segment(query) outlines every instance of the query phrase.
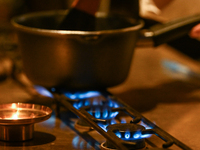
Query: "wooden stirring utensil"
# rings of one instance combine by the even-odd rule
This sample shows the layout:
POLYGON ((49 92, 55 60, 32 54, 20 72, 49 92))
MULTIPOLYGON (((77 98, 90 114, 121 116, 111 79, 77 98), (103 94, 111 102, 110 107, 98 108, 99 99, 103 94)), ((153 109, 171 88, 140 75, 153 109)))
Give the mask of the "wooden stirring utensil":
POLYGON ((75 0, 72 4, 70 9, 69 10, 69 11, 61 23, 59 27, 60 30, 74 30, 87 31, 91 31, 95 29, 95 13, 98 11, 101 0, 75 0))

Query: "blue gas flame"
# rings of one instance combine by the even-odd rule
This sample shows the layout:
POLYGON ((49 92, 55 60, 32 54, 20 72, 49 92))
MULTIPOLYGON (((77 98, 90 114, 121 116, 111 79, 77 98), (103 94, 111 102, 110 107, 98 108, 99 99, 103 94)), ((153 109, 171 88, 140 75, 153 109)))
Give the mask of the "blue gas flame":
MULTIPOLYGON (((121 131, 121 133, 118 129, 117 131, 114 131, 115 135, 121 139, 124 140, 132 141, 141 139, 148 138, 152 136, 152 134, 142 134, 142 132, 143 131, 139 130, 135 132, 132 132, 128 130, 126 131, 121 131)), ((153 128, 147 125, 143 122, 141 122, 140 125, 142 125, 142 126, 146 128, 144 129, 151 129, 153 128)), ((121 123, 126 123, 126 121, 123 117, 121 120, 121 123)))
POLYGON ((85 106, 89 106, 91 103, 89 99, 85 99, 83 100, 79 100, 74 102, 73 105, 76 109, 80 109, 80 108, 85 106))
POLYGON ((123 132, 117 131, 115 131, 115 135, 121 139, 124 140, 132 141, 141 139, 145 138, 147 138, 143 136, 141 132, 142 131, 132 132, 131 132, 127 130, 128 131, 123 132))
POLYGON ((122 118, 121 121, 121 123, 127 123, 126 119, 122 118))
POLYGON ((91 143, 90 142, 86 142, 78 136, 76 136, 75 138, 74 136, 72 143, 74 148, 78 149, 82 149, 86 148, 87 149, 91 149, 91 143))
POLYGON ((131 138, 131 132, 127 131, 124 133, 124 138, 128 140, 131 138))
MULTIPOLYGON (((73 102, 73 106, 77 109, 80 109, 81 107, 90 106, 98 106, 96 105, 101 106, 105 106, 105 105, 110 107, 113 108, 117 108, 121 106, 116 102, 111 100, 109 100, 105 101, 93 98, 94 99, 90 99, 89 98, 85 99, 80 99, 73 102)), ((116 116, 114 113, 111 115, 116 116)), ((106 112, 104 112, 105 114, 106 116, 106 112)), ((105 111, 107 111, 106 109, 105 111)))
POLYGON ((64 95, 69 98, 74 100, 75 99, 84 99, 93 97, 101 95, 100 94, 100 92, 96 91, 88 91, 86 92, 78 92, 74 93, 70 92, 65 92, 64 95))
MULTIPOLYGON (((151 137, 153 135, 151 134, 142 134, 142 132, 140 130, 135 132, 131 132, 127 130, 128 131, 123 132, 117 131, 115 131, 116 136, 124 140, 137 140, 151 137)), ((146 128, 144 129, 152 129, 151 127, 147 125, 143 122, 141 122, 140 125, 142 125, 142 126, 146 128)), ((126 123, 126 121, 127 120, 123 119, 122 118, 121 123, 126 123)))
MULTIPOLYGON (((142 126, 146 128, 144 129, 151 129, 153 128, 149 126, 143 122, 141 122, 140 125, 142 125, 142 126)), ((141 138, 148 138, 152 136, 152 134, 145 134, 141 135, 141 138)))
POLYGON ((53 98, 53 94, 45 88, 41 86, 37 85, 34 86, 34 87, 37 92, 42 95, 48 97, 53 98))
POLYGON ((118 108, 119 106, 120 105, 116 102, 112 100, 108 100, 107 105, 114 108, 118 108))
POLYGON ((143 138, 141 132, 137 132, 133 135, 133 139, 139 139, 143 138))
POLYGON ((104 106, 106 107, 104 107, 97 105, 96 107, 94 106, 95 107, 90 107, 87 111, 88 113, 97 119, 104 119, 106 120, 114 118, 118 115, 119 112, 117 110, 116 112, 112 111, 112 108, 108 107, 104 106))
POLYGON ((121 133, 118 131, 115 133, 117 137, 122 138, 121 133))

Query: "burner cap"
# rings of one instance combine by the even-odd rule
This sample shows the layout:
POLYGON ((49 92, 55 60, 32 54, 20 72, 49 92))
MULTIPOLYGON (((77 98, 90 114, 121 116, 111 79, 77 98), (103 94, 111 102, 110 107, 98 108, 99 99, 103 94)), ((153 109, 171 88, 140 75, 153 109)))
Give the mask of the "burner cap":
MULTIPOLYGON (((127 147, 131 149, 141 149, 145 147, 145 140, 146 139, 142 138, 142 131, 146 130, 145 129, 143 126, 136 124, 130 123, 127 123, 123 124, 117 124, 109 125, 107 128, 107 132, 112 136, 116 136, 121 139, 124 144, 127 147)), ((107 140, 103 147, 107 146, 105 147, 113 149, 116 147, 113 144, 108 141, 107 140)))
POLYGON ((82 119, 78 119, 75 123, 74 127, 76 127, 74 128, 80 131, 83 132, 89 131, 93 129, 90 125, 83 120, 82 119))

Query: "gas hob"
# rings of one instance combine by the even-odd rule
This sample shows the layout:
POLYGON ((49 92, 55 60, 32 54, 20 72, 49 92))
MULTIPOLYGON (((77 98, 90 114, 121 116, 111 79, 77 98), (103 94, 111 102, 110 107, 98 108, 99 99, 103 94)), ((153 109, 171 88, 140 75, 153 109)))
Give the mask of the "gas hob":
MULTIPOLYGON (((111 89, 116 97, 105 91, 99 91, 103 95, 99 97, 99 92, 97 95, 93 95, 90 99, 95 99, 96 96, 98 100, 91 103, 81 97, 77 97, 72 93, 71 95, 65 92, 56 94, 59 98, 55 105, 54 98, 38 95, 30 95, 31 89, 24 87, 17 80, 17 83, 11 79, 1 82, 0 87, 0 103, 11 103, 16 102, 37 103, 50 106, 52 107, 54 111, 50 119, 41 123, 35 124, 34 138, 31 140, 23 142, 8 142, 0 141, 0 148, 8 150, 34 150, 69 149, 100 149, 115 149, 115 147, 123 149, 128 145, 132 145, 128 149, 136 148, 135 145, 135 138, 139 138, 139 149, 151 149, 162 150, 163 148, 175 150, 184 149, 198 149, 198 135, 193 132, 198 132, 199 128, 195 125, 199 123, 196 114, 199 114, 199 102, 198 85, 192 86, 184 82, 174 80, 170 80, 170 82, 163 82, 153 87, 145 86, 145 88, 130 88, 130 87, 146 82, 140 74, 136 76, 131 70, 130 75, 136 79, 133 86, 133 78, 129 78, 125 84, 126 88, 122 85, 119 89, 115 90, 111 89), (86 121, 81 121, 78 116, 80 111, 85 113, 82 113, 94 122, 97 123, 98 127, 93 127, 86 121), (102 103, 110 106, 101 113, 104 108, 97 106, 100 104, 99 99, 105 101, 102 103), (112 125, 117 123, 124 126, 129 130, 123 129, 115 129, 112 125), (111 137, 109 136, 111 143, 105 137, 104 132, 108 132, 111 127, 112 132, 111 137), (116 117, 116 120, 108 119, 111 125, 110 127, 105 123, 109 115, 116 117), (115 102, 106 104, 106 98, 107 96, 115 102), (137 128, 139 124, 141 131, 138 135, 133 129, 137 128), (144 134, 151 135, 146 138, 145 136, 145 145, 142 138, 144 134), (88 108, 89 103, 95 106, 92 109, 88 108), (121 140, 115 140, 119 138, 126 142, 120 145, 121 140), (136 111, 132 108, 135 108, 141 112, 141 114, 136 111), (162 137, 163 132, 168 134, 162 137), (128 106, 128 111, 123 107, 128 106), (103 130, 103 135, 98 132, 103 130), (97 116, 97 120, 92 118, 97 116), (159 131, 154 131, 155 127, 159 131), (183 148, 178 147, 182 144, 183 148), (137 80, 139 75, 140 80, 137 80), (97 111, 92 111, 97 108, 97 111), (110 109, 111 106, 115 108, 110 109), (80 101, 76 99, 82 99, 80 101), (132 124, 138 124, 135 126, 132 124), (144 128, 140 126, 141 124, 144 128), (115 145, 116 142, 118 146, 115 145)), ((141 56, 134 59, 135 62, 143 60, 147 60, 143 52, 141 56)), ((139 64, 139 68, 133 66, 133 71, 136 72, 141 69, 140 63, 135 64, 139 64)), ((162 71, 160 70, 155 78, 150 83, 157 82, 156 80, 162 71)), ((147 73, 151 68, 142 66, 147 73)), ((154 55, 156 61, 157 62, 158 53, 154 55)), ((136 56, 138 56, 139 51, 136 50, 136 56)))
POLYGON ((156 125, 156 122, 152 122, 147 119, 141 114, 108 92, 106 91, 72 92, 62 92, 62 94, 56 92, 48 93, 48 91, 39 92, 47 94, 45 97, 39 96, 35 99, 29 99, 29 96, 25 94, 26 98, 25 102, 29 102, 33 101, 36 103, 44 103, 44 102, 52 107, 54 111, 50 119, 41 123, 35 124, 34 138, 32 140, 21 142, 7 142, 1 141, 0 146, 7 150, 36 149, 84 149, 95 149, 104 150, 125 149, 153 150, 172 149, 177 150, 181 149, 188 150, 192 149, 166 132, 156 125), (48 99, 46 96, 52 97, 48 99))

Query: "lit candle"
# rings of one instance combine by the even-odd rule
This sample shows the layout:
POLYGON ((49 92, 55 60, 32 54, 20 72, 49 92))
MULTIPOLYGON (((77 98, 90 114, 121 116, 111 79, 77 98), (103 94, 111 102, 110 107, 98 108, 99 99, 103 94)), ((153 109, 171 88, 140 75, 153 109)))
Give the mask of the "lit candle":
POLYGON ((19 119, 18 115, 19 117, 19 110, 17 108, 17 112, 12 115, 11 118, 12 119, 19 119))
POLYGON ((35 123, 43 121, 49 118, 52 112, 52 110, 48 107, 41 105, 32 104, 24 103, 11 103, 6 104, 1 104, 0 107, 0 121, 1 131, 0 140, 7 141, 22 141, 29 140, 33 138, 34 124, 35 123))
POLYGON ((11 107, 13 109, 18 109, 16 110, 18 111, 13 114, 12 115, 9 119, 16 119, 14 120, 19 119, 19 111, 18 104, 14 103, 13 103, 11 107))

